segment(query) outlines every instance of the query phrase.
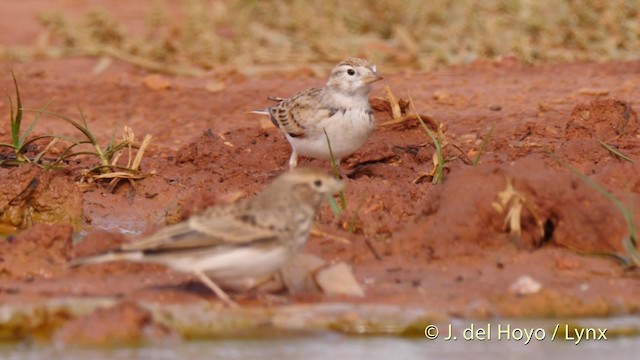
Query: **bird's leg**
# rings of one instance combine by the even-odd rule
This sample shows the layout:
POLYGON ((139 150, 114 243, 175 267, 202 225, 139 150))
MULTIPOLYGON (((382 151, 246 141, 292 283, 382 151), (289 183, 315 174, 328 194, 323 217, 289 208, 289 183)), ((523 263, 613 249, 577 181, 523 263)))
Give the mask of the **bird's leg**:
POLYGON ((206 285, 210 288, 223 303, 230 307, 238 307, 238 304, 233 301, 220 287, 207 276, 201 272, 195 272, 195 275, 206 285))
POLYGON ((294 169, 297 167, 298 159, 298 155, 295 149, 293 148, 292 147, 292 152, 289 162, 290 169, 294 169))

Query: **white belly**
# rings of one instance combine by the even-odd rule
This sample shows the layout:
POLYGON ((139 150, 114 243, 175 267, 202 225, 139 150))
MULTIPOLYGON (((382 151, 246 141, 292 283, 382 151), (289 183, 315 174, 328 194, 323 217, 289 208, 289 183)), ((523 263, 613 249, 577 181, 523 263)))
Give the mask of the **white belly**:
POLYGON ((286 135, 287 139, 298 154, 304 156, 324 160, 330 160, 330 154, 323 128, 326 131, 330 141, 334 157, 338 160, 350 155, 359 149, 374 130, 376 126, 374 119, 363 107, 346 111, 343 115, 340 111, 332 117, 324 120, 320 122, 314 131, 308 128, 304 137, 297 138, 286 135))
POLYGON ((260 277, 268 275, 274 272, 284 265, 291 257, 291 251, 285 247, 277 247, 269 250, 249 247, 241 247, 208 255, 195 260, 187 260, 181 264, 173 263, 172 267, 185 272, 204 272, 214 280, 228 281, 241 279, 251 277, 260 277))

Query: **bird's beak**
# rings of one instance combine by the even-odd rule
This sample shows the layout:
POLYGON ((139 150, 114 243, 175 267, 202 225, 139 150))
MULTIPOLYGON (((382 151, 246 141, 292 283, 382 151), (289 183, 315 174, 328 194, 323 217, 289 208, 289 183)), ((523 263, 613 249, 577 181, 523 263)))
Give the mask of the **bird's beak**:
POLYGON ((364 82, 368 84, 368 83, 372 83, 383 79, 383 78, 380 74, 375 71, 372 71, 371 74, 366 75, 364 78, 364 82))

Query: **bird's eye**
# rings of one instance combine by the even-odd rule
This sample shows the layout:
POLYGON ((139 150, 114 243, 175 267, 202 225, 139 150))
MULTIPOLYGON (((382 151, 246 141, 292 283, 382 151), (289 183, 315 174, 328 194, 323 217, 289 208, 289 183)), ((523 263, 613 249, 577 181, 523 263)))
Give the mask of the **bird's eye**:
POLYGON ((320 180, 315 180, 314 183, 315 186, 318 187, 322 186, 322 181, 320 180))
POLYGON ((348 68, 347 73, 352 76, 355 75, 355 71, 353 69, 349 69, 348 68))

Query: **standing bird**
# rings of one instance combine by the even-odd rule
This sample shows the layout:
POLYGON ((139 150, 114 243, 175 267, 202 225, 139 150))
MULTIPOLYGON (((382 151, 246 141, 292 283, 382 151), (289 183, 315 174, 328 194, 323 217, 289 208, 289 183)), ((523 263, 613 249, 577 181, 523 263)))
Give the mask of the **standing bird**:
POLYGON ((323 199, 343 189, 343 182, 318 169, 300 168, 281 175, 255 197, 216 207, 207 208, 204 212, 179 223, 165 227, 144 240, 124 245, 113 251, 104 254, 73 260, 72 266, 122 260, 126 261, 160 263, 182 272, 193 273, 230 307, 236 305, 215 281, 231 281, 269 275, 284 266, 306 243, 314 216, 323 199))
POLYGON ((253 111, 253 113, 270 115, 273 124, 283 131, 292 148, 292 154, 289 161, 290 168, 296 168, 299 155, 329 161, 331 157, 327 140, 328 136, 334 157, 338 164, 342 158, 354 153, 365 141, 376 128, 374 116, 368 98, 373 83, 382 79, 376 70, 376 66, 364 59, 356 58, 347 58, 338 64, 332 71, 324 88, 312 88, 285 99, 273 98, 279 104, 262 110, 253 111))

